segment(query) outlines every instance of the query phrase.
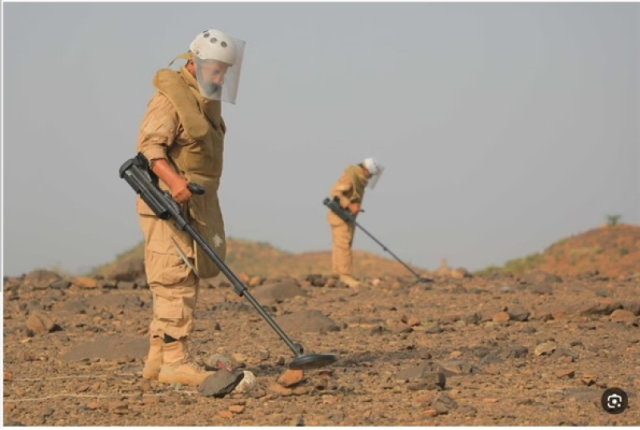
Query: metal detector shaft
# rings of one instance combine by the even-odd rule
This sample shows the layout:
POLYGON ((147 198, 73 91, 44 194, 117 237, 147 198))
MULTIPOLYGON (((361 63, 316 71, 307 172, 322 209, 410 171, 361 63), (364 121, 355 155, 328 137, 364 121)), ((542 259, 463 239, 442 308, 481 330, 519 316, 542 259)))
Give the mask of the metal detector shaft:
MULTIPOLYGON (((206 242, 193 226, 189 224, 180 207, 172 198, 169 192, 161 190, 158 186, 158 178, 150 169, 148 161, 143 154, 139 153, 133 158, 128 160, 119 168, 119 176, 124 179, 153 211, 159 218, 166 221, 173 219, 176 226, 179 230, 186 231, 215 263, 221 271, 232 283, 237 294, 241 297, 245 296, 255 308, 294 353, 297 358, 303 353, 302 348, 299 344, 294 344, 290 339, 248 291, 246 287, 235 275, 206 242)), ((197 184, 189 183, 188 187, 191 192, 198 195, 204 194, 205 190, 197 184)))
POLYGON ((350 222, 355 224, 359 228, 373 240, 383 248, 383 250, 387 252, 391 255, 408 270, 419 280, 424 279, 419 275, 398 257, 376 238, 357 222, 354 216, 346 211, 340 207, 339 202, 335 198, 333 199, 325 198, 323 203, 328 207, 342 219, 346 222, 350 222))
POLYGON ((405 263, 400 259, 390 250, 370 233, 356 221, 354 219, 354 224, 359 228, 373 240, 379 245, 383 248, 383 250, 387 252, 391 255, 408 270, 415 276, 419 279, 421 279, 420 275, 419 275, 405 263))
POLYGON ((246 287, 202 238, 198 232, 189 224, 185 224, 184 229, 198 244, 205 252, 216 264, 224 275, 230 280, 234 287, 235 292, 241 297, 245 297, 255 308, 294 353, 297 356, 302 353, 291 340, 257 301, 248 291, 246 287))

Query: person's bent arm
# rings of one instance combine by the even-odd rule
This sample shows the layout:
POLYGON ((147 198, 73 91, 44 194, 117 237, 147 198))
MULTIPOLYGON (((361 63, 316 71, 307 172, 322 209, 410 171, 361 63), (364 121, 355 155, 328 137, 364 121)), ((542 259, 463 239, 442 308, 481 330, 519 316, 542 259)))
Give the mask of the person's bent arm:
POLYGON ((143 154, 148 161, 151 169, 171 190, 172 198, 178 203, 184 203, 191 197, 191 193, 187 188, 188 182, 177 173, 169 163, 166 153, 168 148, 172 145, 177 135, 180 124, 179 118, 175 109, 168 98, 157 92, 149 102, 146 113, 141 122, 137 146, 137 151, 143 154))
POLYGON ((341 176, 332 188, 330 194, 331 198, 338 197, 341 208, 346 208, 351 202, 347 196, 352 188, 352 184, 348 177, 343 173, 341 176))

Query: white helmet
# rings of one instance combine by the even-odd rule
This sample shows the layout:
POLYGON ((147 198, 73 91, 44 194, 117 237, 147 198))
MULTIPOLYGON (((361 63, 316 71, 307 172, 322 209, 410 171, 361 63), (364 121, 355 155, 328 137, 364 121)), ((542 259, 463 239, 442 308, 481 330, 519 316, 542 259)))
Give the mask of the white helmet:
POLYGON ((373 190, 377 182, 384 171, 384 167, 377 162, 374 158, 366 158, 362 164, 367 170, 371 176, 368 182, 367 186, 373 190))
POLYGON ((224 101, 234 104, 236 100, 244 51, 244 41, 233 38, 218 29, 210 29, 202 32, 191 42, 190 49, 196 69, 196 77, 202 95, 207 99, 224 101))
POLYGON ((237 50, 234 41, 227 35, 219 30, 212 29, 204 31, 196 36, 190 45, 190 49, 194 56, 202 60, 216 60, 230 65, 234 65, 237 59, 237 50))

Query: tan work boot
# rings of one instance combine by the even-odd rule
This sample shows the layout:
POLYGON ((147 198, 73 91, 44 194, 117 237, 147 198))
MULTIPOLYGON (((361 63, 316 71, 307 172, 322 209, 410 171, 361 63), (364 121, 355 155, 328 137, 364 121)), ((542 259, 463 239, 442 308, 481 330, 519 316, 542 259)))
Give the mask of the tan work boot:
POLYGON ((339 280, 344 283, 350 288, 357 288, 360 286, 360 282, 354 278, 350 275, 340 275, 339 280))
POLYGON ((160 370, 158 377, 158 381, 164 383, 177 383, 187 385, 200 385, 206 378, 214 373, 206 371, 200 366, 194 362, 189 355, 185 339, 163 344, 163 358, 164 362, 160 370))
POLYGON ((163 342, 161 337, 157 336, 153 336, 150 340, 150 346, 149 350, 142 373, 142 377, 146 379, 157 379, 163 362, 163 342))

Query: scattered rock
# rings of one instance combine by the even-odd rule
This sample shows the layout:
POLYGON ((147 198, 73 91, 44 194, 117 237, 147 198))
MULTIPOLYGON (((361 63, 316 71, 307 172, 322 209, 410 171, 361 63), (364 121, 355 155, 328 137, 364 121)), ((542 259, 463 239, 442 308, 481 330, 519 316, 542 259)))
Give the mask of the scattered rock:
POLYGON ((137 285, 135 282, 131 281, 117 281, 117 288, 120 290, 131 290, 136 289, 137 285))
POLYGON ((412 327, 419 326, 421 323, 420 319, 416 317, 410 317, 406 323, 409 327, 412 327))
POLYGON ((99 280, 98 283, 97 287, 101 289, 116 289, 118 286, 118 282, 114 280, 99 280))
MULTIPOLYGON (((482 367, 488 364, 498 363, 503 363, 504 361, 503 359, 491 353, 486 355, 478 362, 478 366, 482 367)), ((472 373, 476 370, 473 366, 469 366, 469 371, 464 373, 472 373)), ((478 373, 477 370, 476 373, 478 373)))
POLYGON ((323 287, 327 286, 327 284, 329 280, 330 279, 326 277, 319 274, 317 274, 307 275, 306 279, 310 284, 311 286, 316 287, 323 287))
POLYGON ((227 357, 223 355, 219 354, 215 354, 208 357, 205 363, 208 367, 215 369, 225 369, 231 372, 232 366, 231 360, 227 357))
POLYGON ((451 397, 447 394, 443 392, 440 392, 435 401, 434 404, 438 410, 438 404, 442 405, 449 410, 454 410, 458 408, 458 403, 451 397))
POLYGON ((450 275, 453 279, 461 279, 468 278, 472 277, 472 274, 467 270, 463 268, 459 268, 451 270, 450 275))
POLYGON ((439 366, 435 363, 431 361, 426 361, 422 364, 412 368, 401 371, 395 376, 395 379, 402 380, 408 383, 408 389, 413 391, 422 390, 444 389, 446 382, 446 376, 439 370, 439 366))
POLYGON ((554 372, 556 377, 561 378, 574 378, 575 374, 574 370, 563 369, 559 369, 554 372))
POLYGON ((72 285, 70 281, 66 280, 57 280, 50 284, 50 288, 58 290, 65 290, 69 288, 72 285))
POLYGON ((617 309, 611 313, 610 318, 611 322, 622 323, 626 323, 628 324, 633 322, 637 319, 633 312, 626 310, 621 309, 617 309))
POLYGON ((293 391, 291 388, 287 388, 277 383, 273 383, 268 386, 269 391, 270 391, 281 396, 288 396, 292 395, 293 391))
POLYGON ((56 323, 47 316, 43 314, 39 313, 31 313, 26 322, 26 326, 29 330, 35 334, 40 335, 54 331, 58 327, 56 323))
POLYGON ((373 318, 355 317, 348 320, 348 327, 376 328, 384 324, 384 320, 380 318, 373 318))
POLYGON ((623 309, 624 309, 631 312, 632 314, 636 316, 640 316, 640 302, 627 302, 623 304, 623 309))
POLYGON ((553 358, 559 359, 566 358, 568 358, 563 361, 572 362, 578 358, 578 354, 577 354, 570 350, 565 348, 558 348, 552 354, 553 358))
POLYGON ((529 351, 527 347, 519 345, 510 348, 507 354, 507 358, 513 358, 517 359, 519 358, 523 358, 527 356, 529 351))
POLYGON ((275 301, 280 301, 298 296, 307 296, 307 293, 301 288, 299 283, 295 280, 285 280, 287 281, 275 282, 270 282, 257 286, 253 289, 252 294, 259 302, 275 301))
POLYGON ((398 324, 392 324, 390 327, 390 331, 391 331, 395 333, 411 333, 413 330, 413 328, 405 324, 401 323, 396 323, 398 324))
MULTIPOLYGON (((453 360, 449 361, 437 361, 438 369, 448 376, 455 375, 476 374, 481 373, 480 369, 476 366, 464 361, 458 360, 453 360)), ((486 357, 494 357, 491 355, 486 355, 483 359, 488 361, 492 359, 486 357)))
POLYGON ((312 387, 308 386, 297 386, 292 389, 292 394, 298 396, 306 395, 310 393, 312 389, 312 387))
POLYGON ((412 391, 423 390, 444 390, 446 383, 446 378, 443 373, 437 372, 439 373, 428 373, 424 374, 417 378, 412 378, 412 381, 407 384, 407 388, 412 391))
POLYGON ((465 317, 464 318, 464 322, 469 325, 476 325, 480 323, 482 319, 482 315, 478 313, 474 313, 465 317))
POLYGON ((38 269, 30 272, 26 275, 22 281, 22 287, 30 287, 36 290, 43 290, 48 288, 54 283, 62 279, 57 273, 47 270, 42 270, 38 269))
POLYGON ((545 342, 536 346, 534 352, 536 356, 549 355, 550 355, 555 351, 557 346, 554 342, 545 342))
POLYGON ((225 369, 221 369, 206 378, 198 388, 198 392, 205 397, 221 398, 232 392, 244 377, 244 373, 241 371, 233 371, 231 372, 225 369))
POLYGON ((537 284, 535 285, 531 285, 529 288, 530 291, 537 294, 544 295, 549 295, 553 294, 553 290, 550 284, 537 284))
POLYGON ((244 412, 245 408, 245 406, 241 405, 232 405, 227 409, 232 412, 236 414, 240 414, 244 412))
POLYGON ((440 325, 438 324, 436 324, 429 327, 425 330, 425 333, 430 334, 437 334, 442 332, 442 329, 440 325))
POLYGON ((81 288, 90 289, 96 288, 98 287, 98 283, 96 279, 87 277, 77 277, 72 280, 72 284, 77 287, 81 288))
POLYGON ((263 284, 266 280, 265 278, 257 276, 253 276, 255 277, 251 277, 248 282, 247 285, 249 288, 254 288, 259 286, 263 284))
POLYGON ((108 404, 108 408, 112 413, 121 414, 125 414, 129 412, 129 405, 127 402, 123 401, 115 401, 108 404))
POLYGON ((449 410, 449 408, 444 403, 437 401, 435 402, 434 402, 432 406, 436 410, 438 415, 444 415, 448 414, 449 410))
POLYGON ((476 415, 478 410, 474 407, 469 405, 463 405, 456 411, 460 414, 464 416, 469 416, 471 417, 476 415))
POLYGON ((304 374, 302 370, 296 370, 288 369, 278 377, 277 382, 283 386, 288 388, 294 386, 298 384, 304 380, 304 374))
POLYGON ((510 318, 511 319, 517 321, 523 322, 527 321, 530 315, 530 312, 524 308, 520 306, 509 306, 507 312, 510 318))
POLYGON ((316 333, 336 331, 340 331, 340 328, 330 319, 318 310, 312 310, 308 311, 303 311, 280 316, 275 318, 277 324, 286 332, 309 333, 307 332, 316 333))
POLYGON ((493 322, 500 323, 505 323, 509 321, 510 319, 510 315, 506 312, 500 312, 498 313, 493 315, 492 320, 493 322))
POLYGON ((455 323, 457 321, 461 318, 457 315, 445 315, 439 319, 438 322, 441 325, 451 325, 455 323))
MULTIPOLYGON (((251 372, 243 369, 243 377, 239 384, 235 388, 231 393, 245 393, 249 392, 253 390, 256 384, 256 379, 255 375, 251 372)), ((225 369, 228 370, 230 369, 225 369)))
POLYGON ((622 304, 617 302, 612 302, 608 300, 600 301, 599 302, 583 304, 578 310, 578 314, 585 316, 594 316, 609 315, 613 313, 616 309, 622 309, 622 304))

